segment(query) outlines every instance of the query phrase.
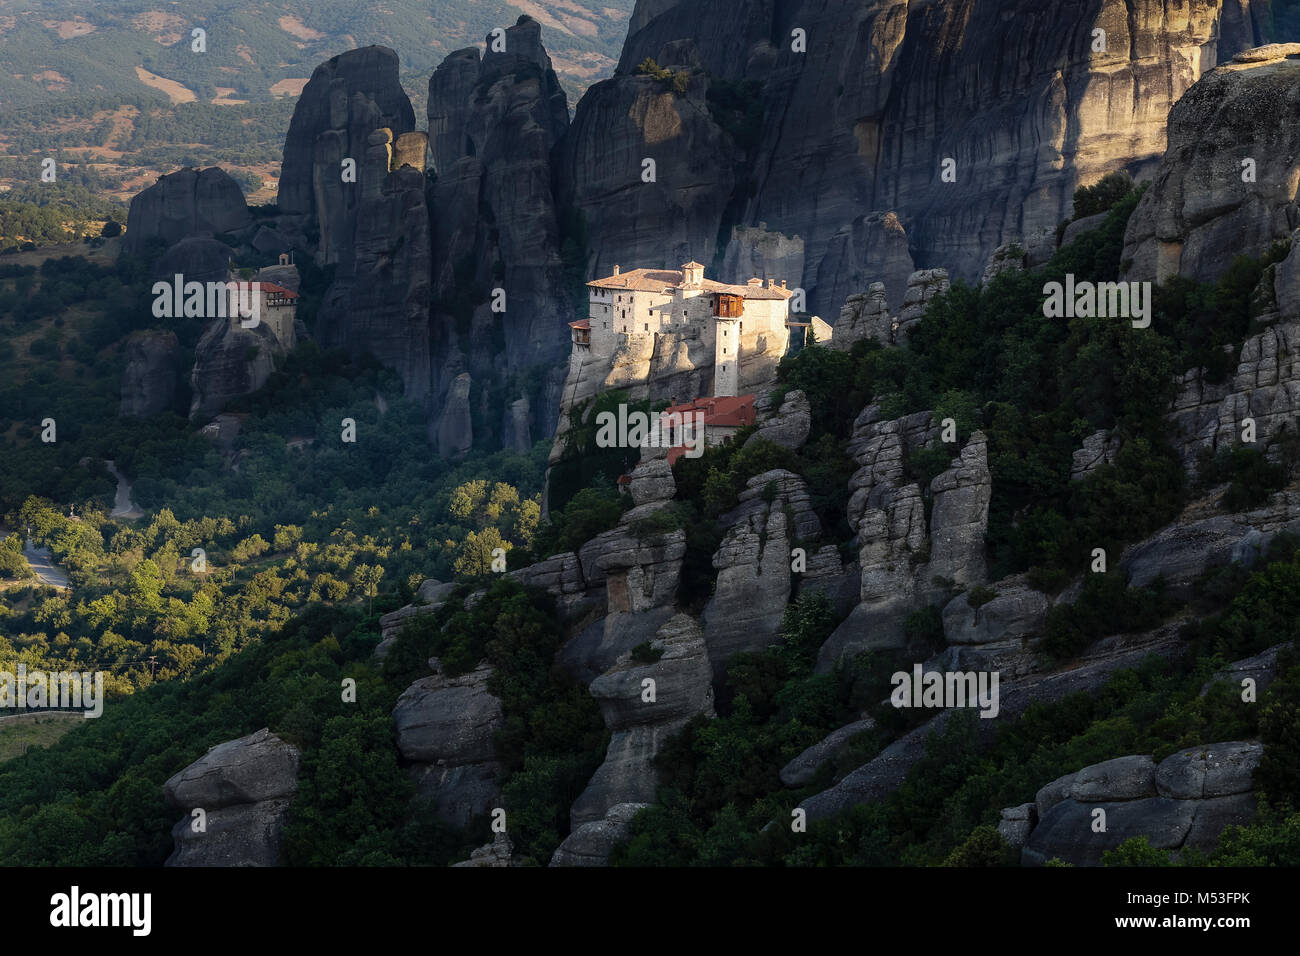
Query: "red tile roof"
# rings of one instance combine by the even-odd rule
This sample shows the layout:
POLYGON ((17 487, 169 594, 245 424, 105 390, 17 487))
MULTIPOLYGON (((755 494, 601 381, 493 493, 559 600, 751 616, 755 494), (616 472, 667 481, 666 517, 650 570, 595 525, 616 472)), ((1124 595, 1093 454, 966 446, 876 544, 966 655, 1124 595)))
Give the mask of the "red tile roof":
POLYGON ((254 283, 262 292, 275 295, 281 295, 287 298, 298 298, 299 294, 295 292, 277 284, 266 282, 254 283))
POLYGON ((590 329, 590 319, 583 319, 568 323, 569 327, 577 329, 590 329))
MULTIPOLYGON (((634 269, 612 276, 593 280, 586 283, 588 287, 610 290, 653 292, 671 294, 684 283, 683 272, 676 270, 650 269, 634 269)), ((698 287, 705 292, 720 292, 758 300, 785 300, 793 297, 793 290, 774 285, 769 287, 758 285, 733 285, 719 282, 705 278, 698 287)))
POLYGON ((739 426, 752 424, 756 421, 754 408, 755 394, 749 394, 744 396, 700 397, 689 403, 672 406, 662 412, 661 417, 671 414, 682 415, 704 411, 704 426, 739 426))

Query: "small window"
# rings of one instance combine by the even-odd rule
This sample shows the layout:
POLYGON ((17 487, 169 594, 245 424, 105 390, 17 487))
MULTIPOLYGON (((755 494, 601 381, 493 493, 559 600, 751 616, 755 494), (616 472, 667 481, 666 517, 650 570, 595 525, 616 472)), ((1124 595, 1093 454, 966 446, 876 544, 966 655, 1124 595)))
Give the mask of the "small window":
POLYGON ((727 354, 727 350, 724 346, 723 351, 724 355, 727 354))
POLYGON ((644 324, 644 331, 648 332, 649 328, 648 323, 644 324))

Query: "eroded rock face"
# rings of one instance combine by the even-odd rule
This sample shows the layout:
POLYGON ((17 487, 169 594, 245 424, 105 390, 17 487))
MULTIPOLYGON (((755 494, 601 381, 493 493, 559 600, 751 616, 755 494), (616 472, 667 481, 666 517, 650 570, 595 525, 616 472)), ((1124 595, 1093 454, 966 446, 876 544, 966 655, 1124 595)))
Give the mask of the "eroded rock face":
MULTIPOLYGON (((1036 0, 914 3, 897 0, 869 4, 748 2, 739 14, 734 4, 657 1, 638 3, 616 77, 581 102, 567 149, 571 154, 615 157, 598 183, 579 181, 595 245, 590 264, 607 274, 613 262, 648 264, 683 243, 698 260, 707 262, 719 226, 756 225, 803 238, 810 311, 832 316, 849 293, 890 278, 871 269, 886 260, 880 253, 856 256, 867 273, 838 288, 837 279, 852 274, 853 232, 876 211, 892 209, 907 232, 906 251, 920 267, 943 262, 968 283, 977 281, 993 249, 1012 240, 1050 232, 1071 213, 1073 190, 1124 166, 1148 177, 1165 149, 1164 120, 1170 107, 1204 71, 1243 47, 1266 41, 1266 20, 1237 2, 1150 0, 1067 0, 1046 6, 1036 0), (753 82, 764 110, 761 132, 745 143, 730 210, 724 211, 728 185, 717 171, 731 168, 721 154, 702 171, 660 163, 662 206, 652 213, 672 223, 670 231, 635 228, 652 210, 646 205, 636 220, 610 198, 617 188, 637 189, 640 157, 656 155, 639 131, 626 128, 637 64, 649 56, 664 65, 698 62, 714 82, 753 82), (807 30, 808 52, 791 49, 791 25, 807 30), (1093 29, 1106 32, 1105 51, 1092 51, 1093 29), (942 160, 951 158, 956 181, 944 181, 942 160), (700 197, 683 195, 683 184, 699 185, 700 197), (691 55, 673 51, 689 37, 691 55)), ((717 135, 684 119, 681 132, 664 123, 683 157, 708 156, 717 149, 717 135)))
POLYGON ((1024 842, 1021 859, 1024 865, 1039 865, 1053 858, 1077 865, 1100 865, 1104 853, 1131 837, 1146 835, 1154 848, 1169 850, 1192 848, 1210 851, 1227 825, 1248 823, 1255 813, 1252 775, 1263 751, 1257 742, 1229 742, 1189 748, 1172 755, 1156 765, 1149 756, 1126 756, 1088 767, 1047 784, 1038 793, 1034 807, 1038 820, 1024 842), (1105 811, 1106 830, 1099 833, 1092 828, 1097 808, 1105 811))
POLYGON ((894 320, 890 314, 885 284, 881 282, 872 282, 866 293, 854 293, 847 297, 835 323, 831 346, 838 349, 847 350, 858 341, 871 338, 885 345, 894 344, 894 320))
POLYGON ((126 417, 151 417, 169 408, 173 402, 180 372, 179 363, 179 346, 176 334, 170 331, 149 330, 133 332, 128 338, 126 345, 127 365, 123 376, 119 414, 126 417))
MULTIPOLYGON (((372 131, 385 126, 398 135, 414 130, 414 112, 398 78, 398 55, 391 49, 379 46, 369 46, 340 54, 317 67, 298 99, 287 135, 277 202, 284 213, 327 218, 350 210, 355 215, 356 203, 347 201, 338 161, 345 157, 355 158, 359 167, 372 131), (338 154, 331 168, 327 162, 338 154)), ((322 242, 326 262, 337 261, 344 249, 322 242)), ((337 221, 341 227, 336 234, 345 238, 350 232, 345 215, 337 221)))
POLYGON ((591 683, 590 692, 598 701, 607 727, 613 732, 604 761, 571 809, 573 828, 605 819, 608 812, 618 804, 653 802, 658 779, 652 760, 666 739, 697 713, 713 717, 712 670, 707 646, 698 624, 687 615, 677 613, 658 630, 650 647, 664 651, 655 662, 639 662, 624 654, 616 665, 591 683), (654 699, 649 701, 646 680, 652 681, 654 699))
POLYGON ((1168 147, 1152 184, 1128 222, 1123 258, 1130 263, 1127 279, 1162 281, 1175 274, 1205 282, 1217 279, 1231 263, 1222 250, 1259 256, 1275 240, 1287 238, 1300 222, 1300 209, 1296 208, 1294 157, 1300 146, 1295 124, 1284 120, 1300 111, 1300 58, 1300 44, 1278 44, 1245 53, 1207 73, 1178 100, 1168 116, 1168 147), (1242 167, 1247 158, 1254 165, 1242 167))
POLYGON ((797 541, 810 545, 820 537, 820 524, 812 508, 807 486, 801 477, 779 468, 750 478, 736 508, 720 519, 727 532, 712 562, 718 573, 714 594, 701 616, 714 670, 720 676, 729 657, 740 651, 758 651, 775 642, 779 636, 783 611, 792 592, 791 551, 797 541))
POLYGON ((500 796, 496 778, 499 768, 492 736, 504 723, 500 701, 486 689, 492 668, 483 663, 476 670, 454 677, 439 673, 416 681, 401 694, 393 711, 401 757, 413 762, 411 773, 416 782, 418 795, 431 800, 441 818, 456 826, 466 826, 472 818, 488 812, 500 796))
POLYGON ((386 47, 370 46, 343 53, 318 66, 298 100, 286 139, 279 198, 281 211, 319 229, 316 253, 319 264, 335 266, 335 278, 321 303, 317 331, 323 347, 370 353, 401 375, 407 396, 420 403, 429 395, 431 370, 429 349, 430 253, 429 218, 424 196, 425 134, 414 131, 414 113, 398 79, 398 55, 386 47))
POLYGON ((1070 479, 1074 481, 1081 480, 1097 468, 1114 461, 1120 445, 1120 440, 1105 430, 1100 430, 1086 437, 1083 441, 1082 446, 1073 453, 1070 479))
POLYGON ((789 450, 796 451, 806 443, 811 429, 811 407, 807 397, 803 391, 795 389, 786 393, 779 408, 768 418, 761 422, 757 431, 746 443, 759 439, 766 440, 789 450))
POLYGON ((279 862, 282 828, 291 799, 296 791, 300 752, 264 728, 253 734, 215 746, 207 754, 166 781, 163 795, 170 806, 188 811, 172 830, 175 847, 165 866, 273 866, 279 862), (192 809, 203 809, 207 832, 194 832, 192 809))
POLYGON ((931 513, 928 523, 922 489, 906 475, 905 460, 916 450, 936 444, 941 438, 941 425, 926 411, 895 420, 881 420, 878 406, 872 405, 859 416, 847 451, 861 466, 850 481, 848 519, 857 536, 860 583, 859 603, 820 649, 817 667, 823 673, 843 657, 875 648, 902 648, 904 641, 903 622, 909 612, 951 593, 951 588, 983 584, 986 574, 983 539, 992 489, 984 433, 975 431, 948 468, 930 482, 931 513))
POLYGON ((1253 426, 1255 448, 1276 458, 1279 441, 1285 433, 1294 434, 1294 423, 1300 411, 1300 246, 1295 235, 1289 255, 1264 273, 1255 297, 1266 305, 1257 319, 1275 323, 1243 341, 1236 370, 1225 382, 1211 382, 1202 369, 1186 372, 1167 419, 1173 427, 1172 442, 1188 471, 1197 467, 1198 456, 1241 445, 1248 428, 1247 419, 1253 426))
POLYGON ((133 197, 128 215, 127 230, 123 239, 123 250, 134 255, 142 252, 150 239, 159 238, 171 245, 190 237, 211 237, 244 229, 252 220, 239 185, 222 169, 215 167, 198 170, 188 167, 162 177, 153 185, 133 197))

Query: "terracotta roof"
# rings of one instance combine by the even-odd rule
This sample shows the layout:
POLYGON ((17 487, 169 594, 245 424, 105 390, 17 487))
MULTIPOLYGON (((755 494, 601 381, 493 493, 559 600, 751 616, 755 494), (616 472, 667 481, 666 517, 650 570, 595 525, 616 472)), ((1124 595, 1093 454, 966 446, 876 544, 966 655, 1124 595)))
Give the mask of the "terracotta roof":
POLYGON ((255 283, 261 291, 266 293, 282 295, 288 298, 298 298, 299 294, 277 284, 265 282, 255 283))
POLYGON ((660 413, 662 417, 671 414, 685 415, 689 413, 704 412, 704 426, 740 426, 754 423, 756 419, 754 407, 755 395, 749 394, 744 396, 700 397, 689 403, 672 406, 660 413))
POLYGON ((590 319, 583 319, 581 320, 575 321, 568 323, 569 327, 577 329, 590 329, 590 319))
POLYGON ((702 269, 705 267, 700 263, 693 260, 689 262, 684 264, 684 268, 698 268, 702 269))
MULTIPOLYGON (((613 276, 592 280, 585 284, 589 287, 617 291, 632 291, 655 292, 670 294, 684 283, 683 272, 676 270, 650 269, 634 269, 613 276)), ((718 282, 707 278, 702 280, 699 288, 707 292, 719 292, 759 300, 784 300, 793 297, 793 290, 777 286, 767 287, 760 285, 735 285, 718 282)))

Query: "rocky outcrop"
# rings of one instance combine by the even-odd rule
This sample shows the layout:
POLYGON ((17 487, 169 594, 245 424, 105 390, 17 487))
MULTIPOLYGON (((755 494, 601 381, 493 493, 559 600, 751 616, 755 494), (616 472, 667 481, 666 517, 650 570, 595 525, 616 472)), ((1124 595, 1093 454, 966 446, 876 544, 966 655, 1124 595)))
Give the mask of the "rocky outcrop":
POLYGON ((170 407, 174 400, 180 372, 179 363, 179 344, 175 333, 170 331, 149 330, 133 332, 128 338, 125 347, 127 363, 122 382, 119 415, 126 417, 149 417, 159 414, 170 407))
POLYGON ((195 363, 191 372, 192 393, 190 415, 191 420, 210 419, 231 400, 251 393, 262 387, 275 368, 277 358, 285 354, 282 345, 267 323, 260 323, 251 328, 245 328, 238 319, 213 318, 195 347, 195 363))
POLYGON ((884 345, 894 344, 895 323, 889 312, 885 283, 873 282, 865 293, 855 293, 848 296, 839 312, 839 316, 835 324, 831 347, 846 350, 859 340, 873 339, 884 345))
POLYGON ((1288 120, 1300 107, 1300 44, 1278 44, 1244 53, 1204 75, 1176 103, 1168 116, 1168 147, 1151 186, 1129 220, 1123 255, 1129 280, 1163 281, 1174 274, 1204 282, 1216 280, 1231 264, 1224 250, 1256 256, 1300 225, 1300 208, 1296 206, 1295 156, 1300 147, 1300 134, 1288 120))
POLYGON ((297 102, 287 135, 279 194, 280 210, 320 234, 315 244, 318 264, 335 266, 334 281, 326 292, 318 313, 318 337, 324 347, 371 354, 401 375, 407 397, 422 403, 429 393, 431 371, 429 346, 430 258, 429 216, 424 194, 425 134, 414 131, 414 113, 398 79, 398 57, 390 48, 371 46, 342 53, 317 67, 297 102))
POLYGON ((928 522, 922 488, 906 474, 905 460, 917 450, 938 444, 942 426, 926 411, 895 420, 881 420, 878 406, 872 405, 857 418, 847 451, 861 465, 850 481, 849 524, 856 534, 860 580, 859 603, 820 649, 818 671, 826 671, 844 656, 875 648, 901 648, 904 642, 903 621, 909 612, 950 595, 953 588, 982 584, 986 576, 983 539, 991 491, 985 436, 975 431, 947 470, 934 477, 927 490, 931 506, 928 522))
POLYGON ((869 732, 875 728, 875 721, 870 718, 864 718, 837 729, 787 763, 780 772, 780 780, 788 787, 801 787, 810 782, 823 764, 838 757, 858 735, 869 732))
POLYGON ((1035 799, 1036 820, 1023 844, 1021 864, 1038 865, 1052 859, 1083 866, 1100 865, 1103 854, 1131 837, 1146 836, 1155 849, 1177 851, 1185 849, 1212 850, 1223 830, 1230 825, 1248 823, 1254 816, 1256 803, 1251 776, 1262 755, 1262 746, 1254 742, 1229 742, 1188 748, 1156 764, 1149 756, 1126 756, 1088 767, 1046 784, 1035 799), (1104 811, 1105 830, 1100 829, 1099 809, 1104 811))
POLYGON ((1253 681, 1256 694, 1260 695, 1271 686, 1277 675, 1278 655, 1289 644, 1279 644, 1251 657, 1233 662, 1214 674, 1210 680, 1201 688, 1201 696, 1205 695, 1216 682, 1225 682, 1232 686, 1234 692, 1241 692, 1245 681, 1253 681))
POLYGON ((296 791, 300 751, 264 728, 253 734, 215 746, 208 753, 166 781, 163 795, 169 805, 187 812, 171 831, 176 846, 165 866, 274 866, 280 862, 281 834, 289 804, 296 791))
POLYGON ((727 532, 712 562, 718 573, 713 596, 702 613, 704 632, 715 673, 720 676, 729 657, 740 651, 758 651, 779 639, 783 609, 790 599, 793 582, 791 563, 792 547, 816 543, 822 528, 813 510, 807 486, 802 477, 779 468, 750 478, 736 508, 719 519, 727 532))
MULTIPOLYGON (((477 307, 468 319, 448 313, 436 314, 434 348, 439 358, 433 395, 441 402, 464 371, 487 382, 523 369, 544 369, 540 387, 523 396, 532 434, 549 434, 554 427, 570 341, 566 323, 574 318, 571 294, 561 258, 561 225, 553 190, 552 152, 570 124, 566 98, 541 41, 541 25, 526 14, 505 31, 503 52, 496 51, 490 39, 481 60, 477 48, 454 52, 437 68, 429 82, 428 114, 432 156, 437 176, 430 193, 433 216, 432 274, 437 302, 473 297, 477 307), (490 310, 482 305, 500 296, 490 310)), ((520 424, 512 423, 512 433, 521 434, 520 424)))
POLYGON ((910 328, 922 319, 927 308, 934 298, 947 292, 950 286, 948 270, 941 268, 934 268, 914 272, 909 277, 902 307, 897 315, 897 325, 893 332, 894 342, 904 342, 910 328))
POLYGON ((1106 430, 1100 430, 1086 437, 1083 441, 1082 446, 1073 453, 1070 480, 1075 481, 1081 480, 1097 468, 1112 463, 1120 447, 1120 439, 1106 430))
POLYGON ((417 602, 388 613, 380 617, 381 640, 374 650, 375 660, 383 662, 402 629, 411 619, 436 612, 443 604, 456 587, 454 582, 448 583, 440 582, 435 579, 428 579, 421 583, 416 595, 417 602))
MULTIPOLYGON (((976 719, 976 742, 980 747, 992 744, 997 729, 1018 718, 1032 703, 1048 704, 1079 692, 1096 693, 1115 671, 1133 668, 1152 654, 1169 659, 1182 653, 1184 647, 1177 625, 1168 625, 1143 634, 1119 636, 1100 641, 1067 667, 1046 673, 1031 668, 1020 674, 1003 673, 999 685, 999 710, 997 719, 976 719)), ((943 729, 957 710, 943 710, 937 716, 889 744, 880 753, 829 788, 800 803, 810 819, 826 818, 855 805, 879 800, 898 788, 911 768, 925 755, 928 736, 943 729)), ((946 663, 941 662, 934 662, 944 670, 989 668, 988 663, 946 663)))
POLYGON ((500 794, 496 781, 499 769, 492 737, 504 720, 500 701, 486 689, 492 668, 482 663, 476 670, 454 677, 439 673, 420 679, 407 688, 399 698, 393 712, 401 756, 412 763, 411 774, 416 783, 418 797, 430 800, 439 816, 451 825, 463 827, 495 806, 500 794))
POLYGON ((616 665, 592 682, 589 691, 599 702, 604 720, 612 735, 604 760, 570 811, 574 829, 605 819, 612 808, 620 804, 653 802, 658 779, 652 760, 665 740, 696 714, 713 715, 712 671, 706 641, 694 619, 680 613, 661 626, 649 646, 663 654, 652 662, 637 661, 625 653, 616 665))
POLYGON ((980 284, 985 286, 1002 274, 1023 271, 1028 263, 1028 253, 1025 243, 1018 239, 999 246, 993 252, 981 275, 980 284))
POLYGON ((422 166, 396 165, 400 158, 392 130, 382 126, 369 134, 364 152, 358 159, 358 182, 351 184, 357 208, 353 231, 346 242, 340 238, 336 278, 324 296, 318 317, 318 335, 323 345, 372 355, 401 375, 406 396, 417 403, 426 401, 430 387, 429 307, 431 303, 429 213, 425 201, 425 179, 422 166))
POLYGON ((161 239, 169 246, 190 237, 211 237, 241 230, 250 225, 252 220, 239 185, 222 169, 215 167, 199 170, 188 167, 160 177, 156 183, 135 196, 131 201, 123 249, 129 254, 141 254, 152 239, 161 239))
POLYGON ((585 823, 575 828, 557 849, 551 859, 549 866, 603 867, 608 864, 611 851, 615 845, 628 838, 631 822, 638 812, 650 805, 642 803, 620 803, 610 808, 602 819, 585 823))
POLYGON ((492 842, 473 850, 469 859, 452 865, 456 867, 478 868, 483 867, 492 868, 509 867, 514 865, 513 859, 514 847, 513 843, 505 833, 497 833, 492 842))
POLYGON ((1279 531, 1300 531, 1300 493, 1280 492, 1264 507, 1232 515, 1216 515, 1206 518, 1177 521, 1145 540, 1129 547, 1121 557, 1120 565, 1131 587, 1145 587, 1161 577, 1172 594, 1188 598, 1194 594, 1199 578, 1214 568, 1236 562, 1247 568, 1253 567, 1267 550, 1269 544, 1279 531))
POLYGON ((796 451, 804 445, 808 438, 811 428, 811 407, 806 394, 801 390, 795 389, 786 393, 778 409, 759 424, 757 432, 748 439, 746 444, 759 440, 768 441, 788 450, 796 451))
POLYGON ((997 584, 995 597, 978 607, 972 607, 968 593, 957 594, 943 609, 944 638, 951 644, 989 644, 1028 637, 1038 632, 1045 620, 1051 604, 1048 596, 1030 587, 1020 579, 1008 579, 997 584))
POLYGON ((657 502, 627 511, 619 527, 596 536, 581 547, 576 558, 586 594, 594 601, 592 621, 562 646, 556 661, 578 679, 588 683, 604 672, 632 648, 651 639, 671 617, 686 548, 684 530, 643 534, 637 523, 662 506, 657 502))
POLYGON ((1296 435, 1295 419, 1300 412, 1300 244, 1293 240, 1291 250, 1285 259, 1263 273, 1255 298, 1267 302, 1270 311, 1258 318, 1276 320, 1273 324, 1243 341, 1236 371, 1223 382, 1212 382, 1206 372, 1198 368, 1185 373, 1168 418, 1173 428, 1171 441, 1188 471, 1196 467, 1199 456, 1242 445, 1246 437, 1253 437, 1253 447, 1276 459, 1280 440, 1296 435))

